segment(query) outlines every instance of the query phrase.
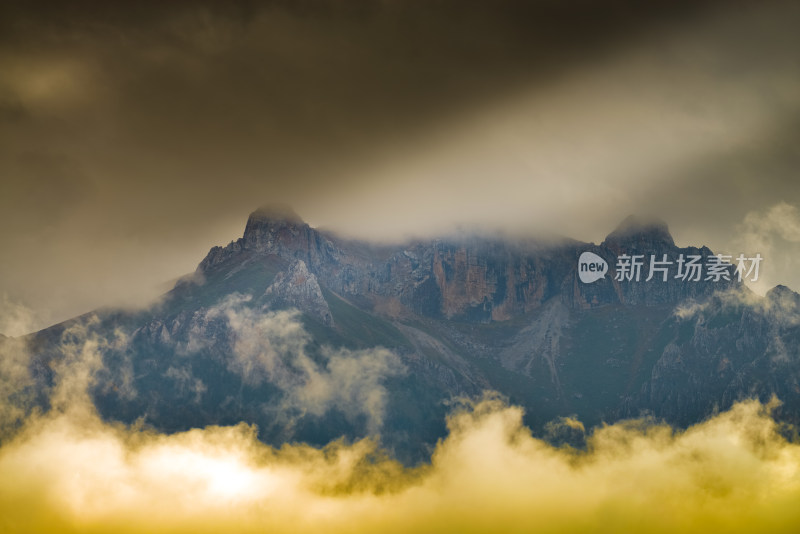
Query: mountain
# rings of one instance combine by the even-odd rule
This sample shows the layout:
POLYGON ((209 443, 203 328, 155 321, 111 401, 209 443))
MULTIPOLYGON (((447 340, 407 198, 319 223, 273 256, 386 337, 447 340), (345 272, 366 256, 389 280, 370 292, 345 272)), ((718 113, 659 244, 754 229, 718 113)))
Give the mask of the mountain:
POLYGON ((555 242, 466 235, 393 244, 376 244, 346 239, 312 228, 287 206, 270 206, 251 213, 242 237, 223 247, 212 247, 193 275, 179 282, 156 306, 140 311, 105 310, 43 330, 29 338, 35 354, 31 366, 43 407, 58 381, 57 362, 65 358, 64 343, 81 324, 82 335, 99 337, 103 363, 91 384, 92 399, 104 418, 129 422, 138 420, 165 431, 245 421, 257 424, 260 439, 273 445, 295 440, 321 445, 339 437, 380 436, 380 443, 404 462, 422 461, 445 432, 445 415, 456 399, 494 390, 526 409, 526 422, 539 435, 580 445, 583 433, 565 435, 561 417, 575 416, 588 426, 647 414, 677 425, 690 425, 746 396, 784 401, 776 417, 800 423, 800 295, 780 285, 763 298, 750 293, 727 265, 719 276, 678 277, 688 258, 709 269, 715 255, 707 247, 676 247, 665 222, 628 218, 599 245, 569 240, 555 242), (606 275, 589 283, 581 280, 579 258, 589 252, 606 275), (639 280, 621 264, 639 255, 642 265, 639 280))

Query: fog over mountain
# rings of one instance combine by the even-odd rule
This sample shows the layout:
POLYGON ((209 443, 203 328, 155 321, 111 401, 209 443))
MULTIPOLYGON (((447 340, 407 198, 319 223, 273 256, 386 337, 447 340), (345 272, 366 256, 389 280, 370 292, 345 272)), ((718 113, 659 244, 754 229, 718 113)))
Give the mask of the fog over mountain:
POLYGON ((800 456, 796 426, 800 417, 800 294, 778 285, 762 297, 747 289, 729 263, 714 274, 715 255, 706 247, 677 247, 664 221, 629 216, 598 245, 574 240, 535 240, 464 233, 385 246, 344 238, 311 227, 286 206, 261 208, 250 215, 241 238, 211 249, 192 275, 184 278, 156 304, 140 310, 105 308, 24 337, 0 338, 0 508, 9 531, 138 530, 166 524, 174 531, 319 530, 428 529, 444 532, 542 527, 582 533, 588 525, 659 532, 666 530, 755 532, 767 526, 794 529, 800 456), (580 259, 589 252, 606 276, 583 282, 580 259), (638 277, 625 269, 626 258, 647 258, 638 277), (679 273, 685 259, 698 262, 698 276, 679 273))
MULTIPOLYGON (((107 420, 146 423, 165 433, 243 421, 258 425, 258 438, 275 446, 296 440, 321 446, 343 436, 353 440, 370 437, 406 464, 424 461, 445 433, 444 424, 451 402, 494 391, 525 409, 525 422, 538 436, 547 436, 559 418, 577 418, 589 431, 603 423, 648 416, 682 427, 695 424, 739 401, 755 398, 766 403, 777 397, 784 403, 773 411, 778 420, 792 424, 800 420, 798 346, 800 295, 781 285, 760 296, 748 289, 743 280, 751 271, 736 273, 736 263, 721 263, 708 247, 677 247, 664 221, 628 217, 598 245, 572 240, 538 240, 465 234, 386 245, 347 239, 311 227, 287 206, 268 206, 251 213, 241 238, 211 249, 192 275, 178 282, 155 306, 135 311, 107 308, 24 337, 32 356, 20 388, 9 383, 6 388, 23 396, 4 424, 12 426, 37 408, 47 410, 60 384, 55 371, 84 339, 93 339, 98 353, 84 384, 91 403, 107 420), (604 274, 587 279, 581 274, 586 253, 604 274)), ((578 447, 584 445, 584 430, 561 438, 578 447)))
MULTIPOLYGON (((679 245, 700 244, 731 253, 769 251, 761 293, 779 282, 800 288, 790 261, 797 252, 797 236, 781 229, 797 223, 798 113, 798 8, 793 2, 684 1, 446 1, 442 2, 313 0, 306 2, 175 2, 130 6, 92 2, 5 2, 0 9, 0 264, 0 293, 7 315, 29 315, 37 329, 107 304, 143 305, 163 292, 166 283, 193 270, 198 256, 238 232, 250 211, 264 202, 289 202, 312 225, 379 241, 415 235, 442 235, 458 227, 501 230, 527 235, 556 233, 596 243, 628 213, 653 213, 668 221, 679 245)), ((0 331, 16 335, 20 324, 4 320, 0 331)))
POLYGON ((800 532, 800 179, 800 3, 775 0, 180 0, 157 3, 10 1, 0 3, 0 532, 261 532, 687 532, 800 532))

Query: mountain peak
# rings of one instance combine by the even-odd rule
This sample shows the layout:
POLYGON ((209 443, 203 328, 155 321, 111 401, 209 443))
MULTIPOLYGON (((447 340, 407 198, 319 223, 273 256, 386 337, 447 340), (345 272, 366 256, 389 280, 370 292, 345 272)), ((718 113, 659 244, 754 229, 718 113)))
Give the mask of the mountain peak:
POLYGON ((320 262, 329 260, 336 253, 335 246, 317 231, 306 223, 288 206, 284 204, 272 204, 260 208, 251 214, 248 220, 243 237, 234 247, 239 246, 243 249, 260 253, 272 254, 289 258, 302 258, 310 268, 320 262))
POLYGON ((606 237, 605 242, 607 244, 634 240, 638 241, 659 242, 674 246, 674 241, 669 231, 667 224, 663 220, 653 217, 646 217, 635 215, 629 215, 606 237))
POLYGON ((251 213, 246 224, 243 237, 248 246, 256 242, 260 242, 265 234, 271 234, 281 228, 294 228, 303 226, 305 223, 290 206, 283 204, 269 204, 261 207, 251 213))
POLYGON ((766 295, 767 299, 772 302, 792 302, 799 306, 800 306, 800 295, 785 285, 779 284, 767 291, 766 295))
POLYGON ((305 223, 302 219, 289 205, 280 203, 274 203, 261 206, 250 214, 248 221, 248 226, 251 222, 282 221, 297 224, 301 224, 305 223))

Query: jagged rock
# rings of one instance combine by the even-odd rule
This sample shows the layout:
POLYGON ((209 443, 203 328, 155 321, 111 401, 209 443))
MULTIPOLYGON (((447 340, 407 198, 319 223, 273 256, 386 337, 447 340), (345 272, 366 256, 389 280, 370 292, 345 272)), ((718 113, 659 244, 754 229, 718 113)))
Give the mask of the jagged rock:
POLYGON ((369 301, 374 308, 403 305, 409 313, 482 323, 508 320, 535 310, 551 298, 558 297, 570 308, 590 308, 618 303, 633 305, 659 305, 707 295, 716 290, 738 285, 736 280, 686 282, 670 276, 666 282, 658 278, 647 282, 650 255, 676 262, 680 255, 700 255, 704 264, 712 253, 708 248, 676 247, 665 223, 629 217, 599 245, 568 241, 548 245, 519 243, 502 239, 464 238, 415 242, 391 247, 344 240, 312 228, 289 208, 279 206, 258 210, 249 216, 243 237, 224 248, 214 247, 197 269, 203 274, 219 268, 236 269, 243 254, 274 255, 289 261, 302 260, 321 283, 340 294, 369 301), (577 259, 582 251, 593 251, 609 263, 610 271, 605 278, 592 284, 578 282, 577 259), (621 254, 645 254, 640 281, 615 280, 615 258, 621 254))
POLYGON ((272 254, 289 259, 302 259, 309 265, 319 266, 323 264, 330 265, 337 261, 337 249, 328 238, 302 221, 291 209, 283 206, 272 206, 258 209, 249 216, 243 237, 224 247, 213 247, 197 268, 197 272, 201 274, 209 272, 214 268, 231 260, 236 260, 237 255, 246 252, 262 254, 272 254))
POLYGON ((543 307, 541 313, 537 314, 533 322, 521 330, 512 340, 511 344, 500 353, 500 360, 504 367, 530 376, 532 366, 536 360, 542 359, 548 368, 552 382, 560 393, 560 381, 557 369, 560 352, 559 344, 568 323, 569 311, 561 301, 554 299, 543 307))
POLYGON ((301 260, 295 260, 286 271, 279 272, 270 286, 266 289, 265 294, 274 297, 284 304, 296 307, 311 316, 316 318, 327 326, 333 326, 333 321, 329 306, 324 297, 315 275, 309 272, 305 263, 301 260))

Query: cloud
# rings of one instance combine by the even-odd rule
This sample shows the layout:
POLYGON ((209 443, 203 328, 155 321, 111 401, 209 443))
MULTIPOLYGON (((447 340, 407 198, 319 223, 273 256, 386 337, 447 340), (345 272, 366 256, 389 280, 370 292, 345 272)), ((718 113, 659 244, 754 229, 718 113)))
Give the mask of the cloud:
POLYGON ((781 201, 766 208, 748 212, 737 228, 736 244, 742 247, 742 252, 749 256, 760 253, 764 259, 758 282, 750 285, 757 291, 762 293, 779 283, 796 283, 796 270, 795 259, 800 252, 800 211, 796 205, 781 201))
POLYGON ((744 234, 743 239, 757 243, 777 237, 790 242, 800 242, 800 213, 797 207, 785 202, 780 202, 765 210, 749 212, 745 217, 743 225, 744 234))
POLYGON ((784 286, 775 288, 765 297, 753 292, 745 285, 718 291, 703 300, 689 299, 677 305, 673 312, 674 316, 682 321, 693 321, 696 328, 710 328, 709 323, 715 314, 723 314, 733 312, 741 315, 743 324, 748 323, 758 328, 763 328, 763 333, 768 341, 766 353, 771 355, 772 361, 786 363, 796 360, 800 355, 790 350, 794 343, 790 341, 800 321, 800 296, 784 286))
POLYGON ((19 337, 31 331, 36 319, 36 312, 19 303, 13 301, 4 293, 0 302, 0 440, 11 433, 22 423, 33 407, 34 391, 34 381, 30 367, 31 355, 28 338, 19 337))
MULTIPOLYGON (((57 356, 52 359, 49 364, 54 373, 53 386, 50 392, 49 404, 57 412, 76 411, 89 412, 95 410, 90 394, 90 389, 97 384, 100 373, 107 370, 103 353, 110 352, 118 354, 124 352, 127 345, 127 336, 119 330, 114 330, 109 337, 101 336, 92 330, 101 323, 97 315, 91 315, 83 320, 75 322, 62 333, 57 356)), ((122 390, 121 395, 129 398, 136 395, 132 385, 131 369, 123 364, 120 374, 115 378, 122 390)))
POLYGON ((127 335, 116 329, 108 337, 99 335, 93 330, 100 322, 96 315, 90 315, 68 326, 62 333, 53 353, 48 355, 38 355, 32 345, 33 339, 28 337, 10 338, 0 336, 0 442, 14 435, 21 427, 27 418, 34 416, 47 407, 55 414, 71 412, 94 413, 95 408, 90 395, 91 388, 97 384, 100 378, 105 378, 106 387, 114 387, 121 397, 130 399, 138 394, 133 386, 132 364, 128 357, 118 358, 113 368, 109 368, 104 356, 108 354, 126 355, 127 335))
MULTIPOLYGON (((304 347, 311 340, 299 320, 299 313, 291 311, 264 311, 246 306, 252 299, 251 295, 234 294, 226 297, 218 304, 201 313, 189 333, 187 350, 194 352, 207 346, 214 335, 210 333, 209 327, 220 323, 231 331, 227 343, 230 353, 227 362, 229 370, 240 375, 245 383, 257 385, 267 381, 283 384, 287 389, 297 385, 298 375, 308 372, 315 364, 305 356, 304 347)), ((219 336, 225 335, 220 331, 219 336)))
POLYGON ((181 396, 188 392, 194 393, 194 403, 198 404, 202 398, 203 394, 207 391, 207 387, 202 380, 194 376, 192 370, 191 365, 187 365, 179 367, 170 366, 165 373, 165 376, 175 381, 177 390, 181 396))
POLYGON ((35 326, 37 318, 34 310, 18 302, 11 300, 7 294, 3 294, 0 300, 0 335, 10 336, 11 337, 24 335, 32 331, 35 326))
POLYGON ((707 310, 718 311, 722 308, 737 308, 748 307, 752 312, 769 316, 774 322, 776 326, 791 326, 800 324, 800 296, 786 287, 777 288, 766 297, 758 294, 746 286, 742 285, 719 290, 702 300, 688 299, 678 304, 673 311, 674 315, 682 320, 691 318, 707 310))
POLYGON ((309 372, 307 381, 295 393, 292 400, 298 406, 316 415, 321 415, 332 406, 351 416, 359 414, 367 415, 367 433, 372 436, 379 432, 383 419, 387 392, 382 383, 389 377, 405 374, 406 368, 397 356, 386 348, 354 350, 325 348, 322 353, 327 362, 326 369, 313 369, 309 372))
MULTIPOLYGON (((86 394, 104 369, 103 354, 123 350, 127 340, 119 334, 102 340, 93 333, 96 317, 65 330, 55 372, 51 411, 29 413, 17 433, 0 446, 0 524, 5 532, 264 532, 492 532, 503 531, 584 532, 588 530, 654 532, 716 532, 793 531, 800 528, 800 444, 785 437, 798 431, 776 423, 769 414, 778 401, 765 405, 751 399, 682 432, 649 420, 630 420, 598 428, 588 435, 581 422, 568 417, 553 423, 547 431, 563 443, 579 442, 584 448, 558 447, 536 438, 522 422, 523 410, 488 392, 480 399, 460 401, 447 419, 448 435, 437 444, 429 463, 406 468, 379 449, 371 438, 349 444, 339 440, 320 448, 295 443, 273 448, 258 441, 256 428, 243 423, 227 427, 214 426, 168 435, 141 426, 102 422, 86 394)), ((325 364, 296 363, 309 372, 298 384, 305 393, 293 399, 307 407, 332 402, 369 403, 385 367, 367 351, 330 351, 325 364)), ((295 314, 249 309, 247 297, 236 295, 214 309, 233 324, 238 337, 270 335, 264 341, 242 340, 254 362, 264 362, 267 344, 276 352, 273 370, 281 365, 278 347, 303 348, 304 335, 295 314)), ((176 370, 177 379, 189 375, 176 370)))
POLYGON ((269 311, 250 306, 251 295, 234 294, 227 297, 195 318, 185 350, 195 352, 209 347, 209 338, 216 344, 214 350, 221 351, 225 356, 228 369, 239 375, 246 384, 257 385, 267 382, 280 388, 285 396, 279 411, 320 416, 332 409, 338 409, 353 421, 365 415, 368 435, 377 434, 382 424, 386 400, 385 379, 406 373, 406 369, 399 357, 387 349, 377 348, 359 350, 335 349, 325 346, 320 349, 321 361, 315 360, 308 352, 307 347, 311 339, 300 321, 300 312, 296 310, 269 311), (219 330, 220 321, 224 328, 219 330))
POLYGON ((33 391, 34 381, 29 369, 30 355, 27 341, 19 338, 9 338, 0 336, 0 439, 6 436, 21 424, 32 408, 34 392, 33 391))
POLYGON ((771 302, 750 290, 745 286, 733 286, 726 289, 716 291, 708 297, 701 300, 687 299, 677 305, 673 311, 673 315, 682 320, 687 320, 697 316, 709 309, 714 310, 718 310, 722 307, 732 307, 747 306, 752 308, 759 313, 763 313, 771 306, 771 302))
POLYGON ((32 419, 23 433, 0 449, 0 511, 5 532, 98 532, 112 531, 231 532, 480 532, 517 531, 557 532, 616 531, 659 532, 715 532, 792 531, 800 526, 796 503, 800 495, 800 446, 783 438, 768 413, 770 407, 751 400, 683 432, 641 421, 625 422, 601 428, 589 437, 586 452, 552 446, 534 438, 522 423, 522 411, 490 395, 456 411, 448 419, 449 435, 437 445, 430 464, 408 469, 381 454, 368 439, 348 446, 337 441, 321 449, 296 444, 274 449, 257 441, 254 428, 243 424, 231 427, 209 427, 168 436, 131 427, 104 424, 91 414, 64 413, 32 419))

